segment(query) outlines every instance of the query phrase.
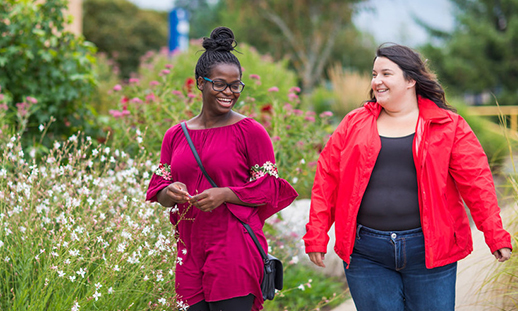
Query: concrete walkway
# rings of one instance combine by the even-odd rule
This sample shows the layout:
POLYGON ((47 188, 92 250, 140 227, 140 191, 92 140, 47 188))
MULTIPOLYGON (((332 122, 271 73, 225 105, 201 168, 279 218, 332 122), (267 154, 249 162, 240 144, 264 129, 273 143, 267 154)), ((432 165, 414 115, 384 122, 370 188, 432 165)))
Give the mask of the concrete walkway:
MULTIPOLYGON (((495 298, 486 293, 482 287, 484 281, 490 273, 494 270, 496 262, 487 245, 485 244, 483 234, 474 227, 472 227, 472 231, 474 247, 473 253, 458 263, 456 302, 456 311, 481 311, 500 310, 493 304, 495 298)), ((357 311, 352 300, 348 300, 331 311, 357 311)), ((507 208, 502 215, 504 221, 509 217, 513 217, 513 208, 507 208)))

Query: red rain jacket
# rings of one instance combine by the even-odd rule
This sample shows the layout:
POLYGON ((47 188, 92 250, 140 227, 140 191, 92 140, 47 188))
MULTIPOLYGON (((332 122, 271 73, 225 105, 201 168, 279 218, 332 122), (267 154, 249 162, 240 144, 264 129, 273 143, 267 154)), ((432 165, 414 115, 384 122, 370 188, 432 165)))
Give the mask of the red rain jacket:
MULTIPOLYGON (((510 234, 503 229, 492 176, 486 156, 478 140, 465 120, 457 114, 438 107, 433 101, 419 97, 419 117, 414 138, 413 155, 417 174, 419 194, 419 206, 425 242, 427 268, 439 267, 458 261, 472 252, 473 248, 469 221, 464 207, 463 200, 469 208, 477 228, 483 232, 487 244, 492 252, 505 247, 512 248, 510 234)), ((307 232, 304 237, 306 252, 326 252, 329 239, 327 233, 335 221, 336 243, 334 249, 340 258, 349 264, 354 245, 358 211, 381 147, 376 121, 382 108, 378 103, 368 102, 364 107, 354 110, 346 116, 337 128, 319 157, 316 175, 312 191, 310 218, 306 228, 307 232)))

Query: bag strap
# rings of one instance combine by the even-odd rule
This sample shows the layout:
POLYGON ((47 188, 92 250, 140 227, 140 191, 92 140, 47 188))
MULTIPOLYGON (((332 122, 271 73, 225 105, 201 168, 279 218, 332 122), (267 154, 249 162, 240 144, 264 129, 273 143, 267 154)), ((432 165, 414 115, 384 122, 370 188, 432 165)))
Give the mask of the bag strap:
MULTIPOLYGON (((181 126, 190 148, 202 172, 207 179, 213 187, 217 187, 216 183, 212 179, 208 174, 205 169, 198 154, 196 149, 188 132, 185 122, 181 122, 181 126)), ((262 257, 266 264, 269 260, 266 253, 260 244, 255 234, 249 225, 245 223, 236 217, 240 223, 244 226, 247 231, 252 238, 262 257)))

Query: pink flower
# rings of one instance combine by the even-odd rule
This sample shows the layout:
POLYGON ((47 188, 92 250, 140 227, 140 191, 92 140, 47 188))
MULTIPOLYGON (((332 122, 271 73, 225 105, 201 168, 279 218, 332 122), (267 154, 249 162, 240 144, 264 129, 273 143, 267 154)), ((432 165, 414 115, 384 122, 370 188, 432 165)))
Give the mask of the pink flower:
POLYGON ((273 139, 271 140, 276 141, 280 141, 281 138, 279 136, 275 136, 271 138, 273 139))
POLYGON ((334 114, 330 111, 326 111, 322 112, 319 116, 322 118, 327 117, 332 117, 333 115, 334 114))
POLYGON ((8 109, 8 108, 7 104, 3 103, 5 104, 0 104, 0 109, 7 111, 8 109))
POLYGON ((245 72, 245 68, 243 67, 241 67, 241 71, 244 72, 245 72))
POLYGON ((4 99, 4 94, 0 94, 0 101, 3 101, 4 99))
POLYGON ((119 118, 123 116, 123 113, 121 111, 115 110, 109 110, 109 113, 115 118, 119 118))
POLYGON ((315 117, 311 116, 306 116, 304 119, 304 120, 312 122, 315 122, 315 117))
POLYGON ((299 116, 304 114, 302 110, 296 109, 293 110, 294 114, 299 116))
POLYGON ((135 97, 131 99, 131 102, 141 104, 139 103, 143 103, 143 102, 140 98, 136 97, 135 97))
POLYGON ((289 93, 288 96, 289 100, 292 101, 296 100, 300 97, 296 94, 294 93, 289 93))
POLYGON ((38 102, 36 98, 29 96, 27 96, 26 99, 27 101, 33 104, 37 104, 38 102))
POLYGON ((309 168, 310 167, 313 167, 317 165, 317 162, 316 161, 312 161, 307 164, 309 168))
POLYGON ((268 92, 278 92, 279 91, 278 87, 272 87, 268 89, 268 92))
POLYGON ((161 72, 162 75, 166 75, 170 73, 170 70, 166 69, 163 69, 161 72))
POLYGON ((151 87, 152 86, 155 86, 160 84, 158 81, 154 80, 149 83, 151 87))
POLYGON ((249 78, 252 79, 260 80, 260 76, 256 74, 251 74, 250 73, 249 78))
POLYGON ((300 93, 301 91, 302 90, 298 87, 293 87, 288 91, 293 92, 300 93))
POLYGON ((182 92, 178 90, 174 90, 173 89, 172 94, 179 96, 182 95, 182 92))
POLYGON ((154 93, 152 93, 148 94, 145 98, 146 102, 151 102, 155 100, 155 96, 154 93))
POLYGON ((164 66, 168 69, 174 68, 173 67, 173 65, 171 64, 167 64, 164 66))
POLYGON ((196 96, 196 95, 192 93, 188 93, 187 96, 190 98, 195 98, 196 96))
POLYGON ((129 83, 135 83, 135 84, 139 83, 140 80, 137 78, 130 78, 129 81, 129 83))
POLYGON ((20 103, 17 103, 16 106, 18 110, 18 114, 22 117, 24 117, 26 114, 27 116, 29 104, 24 102, 20 103))
POLYGON ((119 84, 118 84, 114 86, 113 89, 114 91, 118 91, 122 90, 122 86, 119 84))

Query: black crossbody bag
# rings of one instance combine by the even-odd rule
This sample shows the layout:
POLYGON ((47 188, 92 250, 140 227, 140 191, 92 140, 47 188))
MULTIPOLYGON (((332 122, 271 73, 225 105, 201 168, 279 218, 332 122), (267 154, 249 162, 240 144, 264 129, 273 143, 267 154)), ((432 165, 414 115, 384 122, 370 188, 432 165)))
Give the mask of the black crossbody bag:
MULTIPOLYGON (((280 290, 283 288, 283 270, 282 263, 278 258, 266 253, 260 244, 255 234, 249 225, 245 223, 238 218, 239 222, 243 225, 253 240, 259 251, 264 263, 264 276, 261 285, 263 299, 273 300, 275 295, 275 289, 280 290)), ((218 187, 207 173, 202 164, 199 156, 194 146, 186 127, 185 122, 182 122, 181 125, 183 132, 187 140, 193 154, 202 172, 213 187, 218 187)))

